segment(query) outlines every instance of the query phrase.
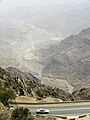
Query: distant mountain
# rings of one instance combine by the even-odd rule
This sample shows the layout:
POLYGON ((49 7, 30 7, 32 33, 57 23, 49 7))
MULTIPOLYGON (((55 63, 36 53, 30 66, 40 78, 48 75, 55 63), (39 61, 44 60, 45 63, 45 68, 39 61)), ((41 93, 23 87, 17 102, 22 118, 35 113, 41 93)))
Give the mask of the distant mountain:
POLYGON ((36 56, 39 56, 41 61, 41 62, 44 66, 42 70, 43 77, 44 76, 45 76, 53 78, 67 80, 75 89, 79 89, 81 87, 90 87, 90 28, 88 28, 86 29, 81 31, 79 34, 70 36, 62 41, 62 42, 56 45, 52 45, 50 48, 46 49, 41 49, 36 52, 36 56), (48 56, 47 54, 48 52, 48 56))
MULTIPOLYGON (((28 63, 28 62, 30 59, 35 57, 34 52, 35 54, 36 49, 43 47, 48 45, 48 46, 54 43, 55 43, 54 40, 51 39, 54 38, 55 35, 47 32, 46 31, 35 27, 27 23, 19 21, 0 21, 0 66, 6 67, 11 66, 16 67, 16 66, 23 69, 27 70, 31 67, 31 69, 33 69, 30 65, 32 64, 32 61, 28 63)), ((37 62, 35 69, 36 70, 38 66, 40 69, 40 67, 37 62)), ((34 62, 33 65, 34 67, 34 62)))
POLYGON ((18 21, 10 21, 4 22, 6 21, 1 21, 0 24, 0 64, 3 68, 10 67, 17 68, 26 74, 21 73, 15 69, 7 69, 12 73, 16 74, 20 77, 21 75, 27 78, 32 76, 33 78, 33 75, 37 78, 41 80, 42 83, 46 85, 51 85, 49 86, 60 88, 71 93, 73 92, 73 86, 75 90, 84 87, 82 86, 89 87, 90 87, 90 28, 85 29, 80 32, 80 33, 76 35, 72 35, 61 41, 60 36, 47 32, 46 31, 33 26, 26 22, 18 21))
POLYGON ((27 6, 23 6, 25 7, 20 7, 9 9, 8 10, 3 12, 4 13, 1 13, 0 19, 15 20, 20 20, 24 21, 22 20, 26 21, 24 20, 28 21, 29 19, 29 22, 35 21, 40 19, 46 16, 47 16, 48 12, 47 9, 45 12, 47 13, 43 14, 44 11, 42 11, 42 7, 38 9, 37 7, 27 6))
POLYGON ((68 35, 75 34, 82 30, 82 29, 86 28, 90 26, 90 2, 79 4, 67 3, 55 5, 41 6, 40 7, 36 6, 28 6, 20 7, 9 9, 8 9, 5 11, 0 13, 0 19, 3 20, 13 20, 22 21, 26 21, 31 24, 32 24, 37 27, 45 30, 51 32, 55 33, 59 33, 63 36, 67 37, 68 35))
POLYGON ((67 35, 76 34, 83 29, 89 27, 90 25, 90 7, 86 6, 85 7, 79 6, 77 4, 77 8, 76 6, 73 6, 73 8, 71 8, 72 4, 71 6, 66 5, 68 6, 63 6, 63 8, 58 6, 58 10, 54 11, 56 12, 51 15, 47 16, 47 17, 40 20, 35 23, 35 24, 37 27, 45 29, 45 30, 54 32, 61 33, 64 35, 67 35), (70 7, 71 9, 68 8, 70 7), (66 10, 63 10, 64 9, 66 10))
POLYGON ((62 35, 66 35, 67 37, 67 35, 76 34, 83 29, 88 27, 89 25, 90 27, 90 9, 89 5, 90 3, 87 5, 79 5, 65 4, 60 6, 59 4, 57 7, 57 9, 54 9, 54 12, 48 16, 41 19, 35 22, 34 25, 35 25, 40 28, 42 28, 48 31, 60 33, 62 33, 62 35))

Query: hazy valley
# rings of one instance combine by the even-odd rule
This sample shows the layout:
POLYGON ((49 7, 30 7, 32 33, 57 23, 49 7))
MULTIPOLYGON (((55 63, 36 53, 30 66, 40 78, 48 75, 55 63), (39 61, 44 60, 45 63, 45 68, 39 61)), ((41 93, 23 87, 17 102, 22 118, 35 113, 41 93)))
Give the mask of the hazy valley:
POLYGON ((0 66, 4 67, 4 68, 12 66, 17 68, 25 72, 29 72, 36 76, 39 79, 46 85, 50 84, 50 86, 55 87, 60 87, 64 90, 66 91, 68 90, 71 94, 73 90, 73 88, 76 90, 83 87, 90 87, 90 80, 89 82, 90 76, 90 28, 85 29, 80 32, 80 33, 76 35, 72 35, 64 39, 64 40, 58 37, 58 40, 54 39, 57 38, 56 34, 53 34, 41 29, 35 27, 27 23, 23 22, 18 22, 14 21, 10 22, 1 21, 0 40, 0 66))
POLYGON ((90 118, 90 56, 90 0, 0 0, 0 120, 65 120, 89 120, 90 118), (42 115, 37 115, 38 113, 41 114, 42 112, 42 115), (48 115, 43 115, 44 114, 50 114, 48 115))
POLYGON ((47 4, 41 6, 29 5, 20 6, 8 8, 0 12, 0 64, 3 68, 12 67, 17 68, 24 72, 29 72, 39 79, 41 80, 42 84, 48 85, 48 84, 53 87, 57 87, 62 89, 71 93, 75 90, 85 87, 90 87, 90 32, 90 17, 89 10, 90 12, 89 2, 87 3, 67 3, 67 2, 59 4, 58 3, 54 4, 53 5, 53 1, 51 5, 47 5, 47 4))

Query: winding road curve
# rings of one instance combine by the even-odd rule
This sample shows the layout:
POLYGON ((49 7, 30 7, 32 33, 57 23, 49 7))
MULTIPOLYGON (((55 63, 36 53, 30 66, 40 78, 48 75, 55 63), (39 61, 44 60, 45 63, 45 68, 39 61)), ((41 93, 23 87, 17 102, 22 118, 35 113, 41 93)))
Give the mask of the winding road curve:
POLYGON ((39 108, 49 109, 50 110, 50 114, 55 115, 60 115, 71 114, 69 115, 77 114, 81 114, 90 113, 90 103, 84 103, 76 104, 78 103, 73 103, 71 104, 68 103, 64 104, 49 104, 39 105, 41 104, 36 105, 32 104, 34 105, 26 104, 21 104, 15 105, 13 104, 14 109, 16 106, 21 107, 27 108, 33 113, 31 114, 36 114, 36 110, 39 108))

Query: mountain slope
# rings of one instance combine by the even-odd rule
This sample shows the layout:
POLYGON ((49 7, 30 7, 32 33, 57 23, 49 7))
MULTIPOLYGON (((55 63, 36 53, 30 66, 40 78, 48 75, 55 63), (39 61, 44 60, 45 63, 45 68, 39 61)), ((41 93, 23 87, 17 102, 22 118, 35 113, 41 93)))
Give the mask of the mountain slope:
POLYGON ((77 91, 73 92, 74 99, 77 100, 90 100, 90 88, 83 88, 77 91))
POLYGON ((62 41, 60 44, 52 46, 49 48, 45 50, 49 52, 48 53, 50 53, 47 58, 45 53, 42 49, 37 52, 37 57, 38 55, 41 59, 41 64, 42 62, 44 66, 42 70, 42 74, 45 76, 52 77, 50 78, 55 78, 67 80, 70 84, 74 86, 75 89, 79 89, 81 87, 86 86, 84 87, 89 87, 90 85, 90 52, 90 28, 88 28, 86 29, 81 31, 78 35, 74 35, 70 36, 62 41), (42 56, 44 57, 46 58, 44 60, 42 57, 42 56), (53 51, 52 52, 51 54, 49 51, 53 51))

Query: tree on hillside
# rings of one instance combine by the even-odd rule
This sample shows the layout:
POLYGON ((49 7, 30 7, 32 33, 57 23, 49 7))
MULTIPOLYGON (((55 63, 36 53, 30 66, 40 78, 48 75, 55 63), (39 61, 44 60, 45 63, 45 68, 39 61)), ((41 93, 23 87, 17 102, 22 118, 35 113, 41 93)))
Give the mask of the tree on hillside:
POLYGON ((0 90, 0 101, 3 105, 8 106, 9 105, 9 101, 16 98, 16 96, 14 92, 15 91, 8 89, 10 90, 2 89, 4 90, 0 90))
POLYGON ((27 117, 29 117, 29 115, 31 115, 31 112, 29 112, 29 109, 26 108, 23 108, 24 107, 17 108, 12 112, 11 120, 34 120, 34 118, 32 116, 31 119, 27 117), (33 119, 32 118, 33 118, 33 119))

